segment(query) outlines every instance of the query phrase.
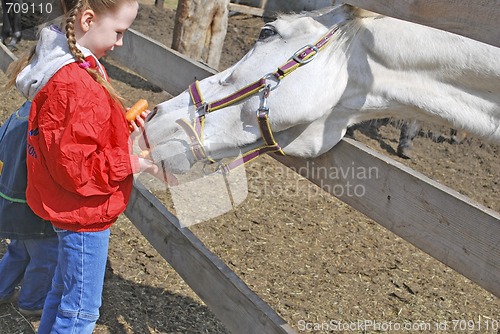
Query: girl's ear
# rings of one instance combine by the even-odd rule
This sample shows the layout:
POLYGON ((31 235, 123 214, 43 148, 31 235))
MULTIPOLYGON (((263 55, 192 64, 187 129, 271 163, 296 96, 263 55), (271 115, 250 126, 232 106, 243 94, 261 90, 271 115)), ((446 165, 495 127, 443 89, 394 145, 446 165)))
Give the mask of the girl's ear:
POLYGON ((95 19, 95 13, 94 11, 90 9, 87 9, 83 11, 80 18, 80 24, 83 32, 87 32, 89 30, 92 23, 95 19))

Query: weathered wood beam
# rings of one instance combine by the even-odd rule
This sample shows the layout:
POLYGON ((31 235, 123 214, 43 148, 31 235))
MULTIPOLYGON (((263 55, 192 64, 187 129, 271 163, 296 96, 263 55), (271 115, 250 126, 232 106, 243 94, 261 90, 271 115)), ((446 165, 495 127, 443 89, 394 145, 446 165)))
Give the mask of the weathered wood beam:
POLYGON ((330 151, 315 159, 306 160, 287 156, 273 156, 279 161, 317 185, 420 249, 499 297, 500 293, 500 214, 484 207, 476 202, 408 167, 370 149, 363 144, 350 139, 344 139, 330 151))
POLYGON ((162 203, 141 184, 136 181, 129 204, 125 213, 128 217, 151 244, 170 264, 183 279, 223 323, 227 329, 236 334, 291 334, 296 332, 263 301, 219 258, 209 251, 203 244, 189 229, 180 227, 179 220, 167 210, 162 203))
POLYGON ((264 8, 260 8, 249 6, 232 3, 230 3, 229 6, 229 10, 232 11, 245 14, 257 16, 262 17, 264 14, 264 8))
POLYGON ((344 0, 344 2, 359 7, 381 14, 425 25, 465 36, 500 48, 500 31, 499 27, 500 17, 500 0, 481 0, 467 1, 445 0, 413 0, 409 1, 393 0, 344 0))

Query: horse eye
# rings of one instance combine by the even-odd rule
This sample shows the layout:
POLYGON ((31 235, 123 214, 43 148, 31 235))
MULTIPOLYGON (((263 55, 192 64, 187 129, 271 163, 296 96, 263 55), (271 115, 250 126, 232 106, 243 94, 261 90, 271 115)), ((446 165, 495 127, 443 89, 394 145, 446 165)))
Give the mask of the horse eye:
POLYGON ((271 37, 277 34, 277 32, 274 27, 270 26, 266 26, 261 29, 260 34, 258 38, 258 40, 263 40, 267 38, 271 37))

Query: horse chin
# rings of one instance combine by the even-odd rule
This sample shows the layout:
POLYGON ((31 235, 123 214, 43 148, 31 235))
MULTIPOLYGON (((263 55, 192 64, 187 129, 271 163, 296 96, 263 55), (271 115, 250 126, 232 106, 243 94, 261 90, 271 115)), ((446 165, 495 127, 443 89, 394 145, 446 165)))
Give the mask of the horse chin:
POLYGON ((175 174, 184 174, 189 171, 195 162, 194 157, 189 153, 188 143, 181 141, 169 141, 157 146, 152 149, 150 153, 152 160, 162 168, 165 168, 169 172, 175 174))

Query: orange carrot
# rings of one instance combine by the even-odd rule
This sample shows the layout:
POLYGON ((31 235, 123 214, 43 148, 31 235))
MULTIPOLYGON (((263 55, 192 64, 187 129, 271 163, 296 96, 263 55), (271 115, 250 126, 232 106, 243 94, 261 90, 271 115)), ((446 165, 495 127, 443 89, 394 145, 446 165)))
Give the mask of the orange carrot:
POLYGON ((148 102, 144 99, 139 99, 126 113, 126 118, 128 122, 133 122, 136 118, 139 115, 143 112, 147 110, 148 106, 148 102))

